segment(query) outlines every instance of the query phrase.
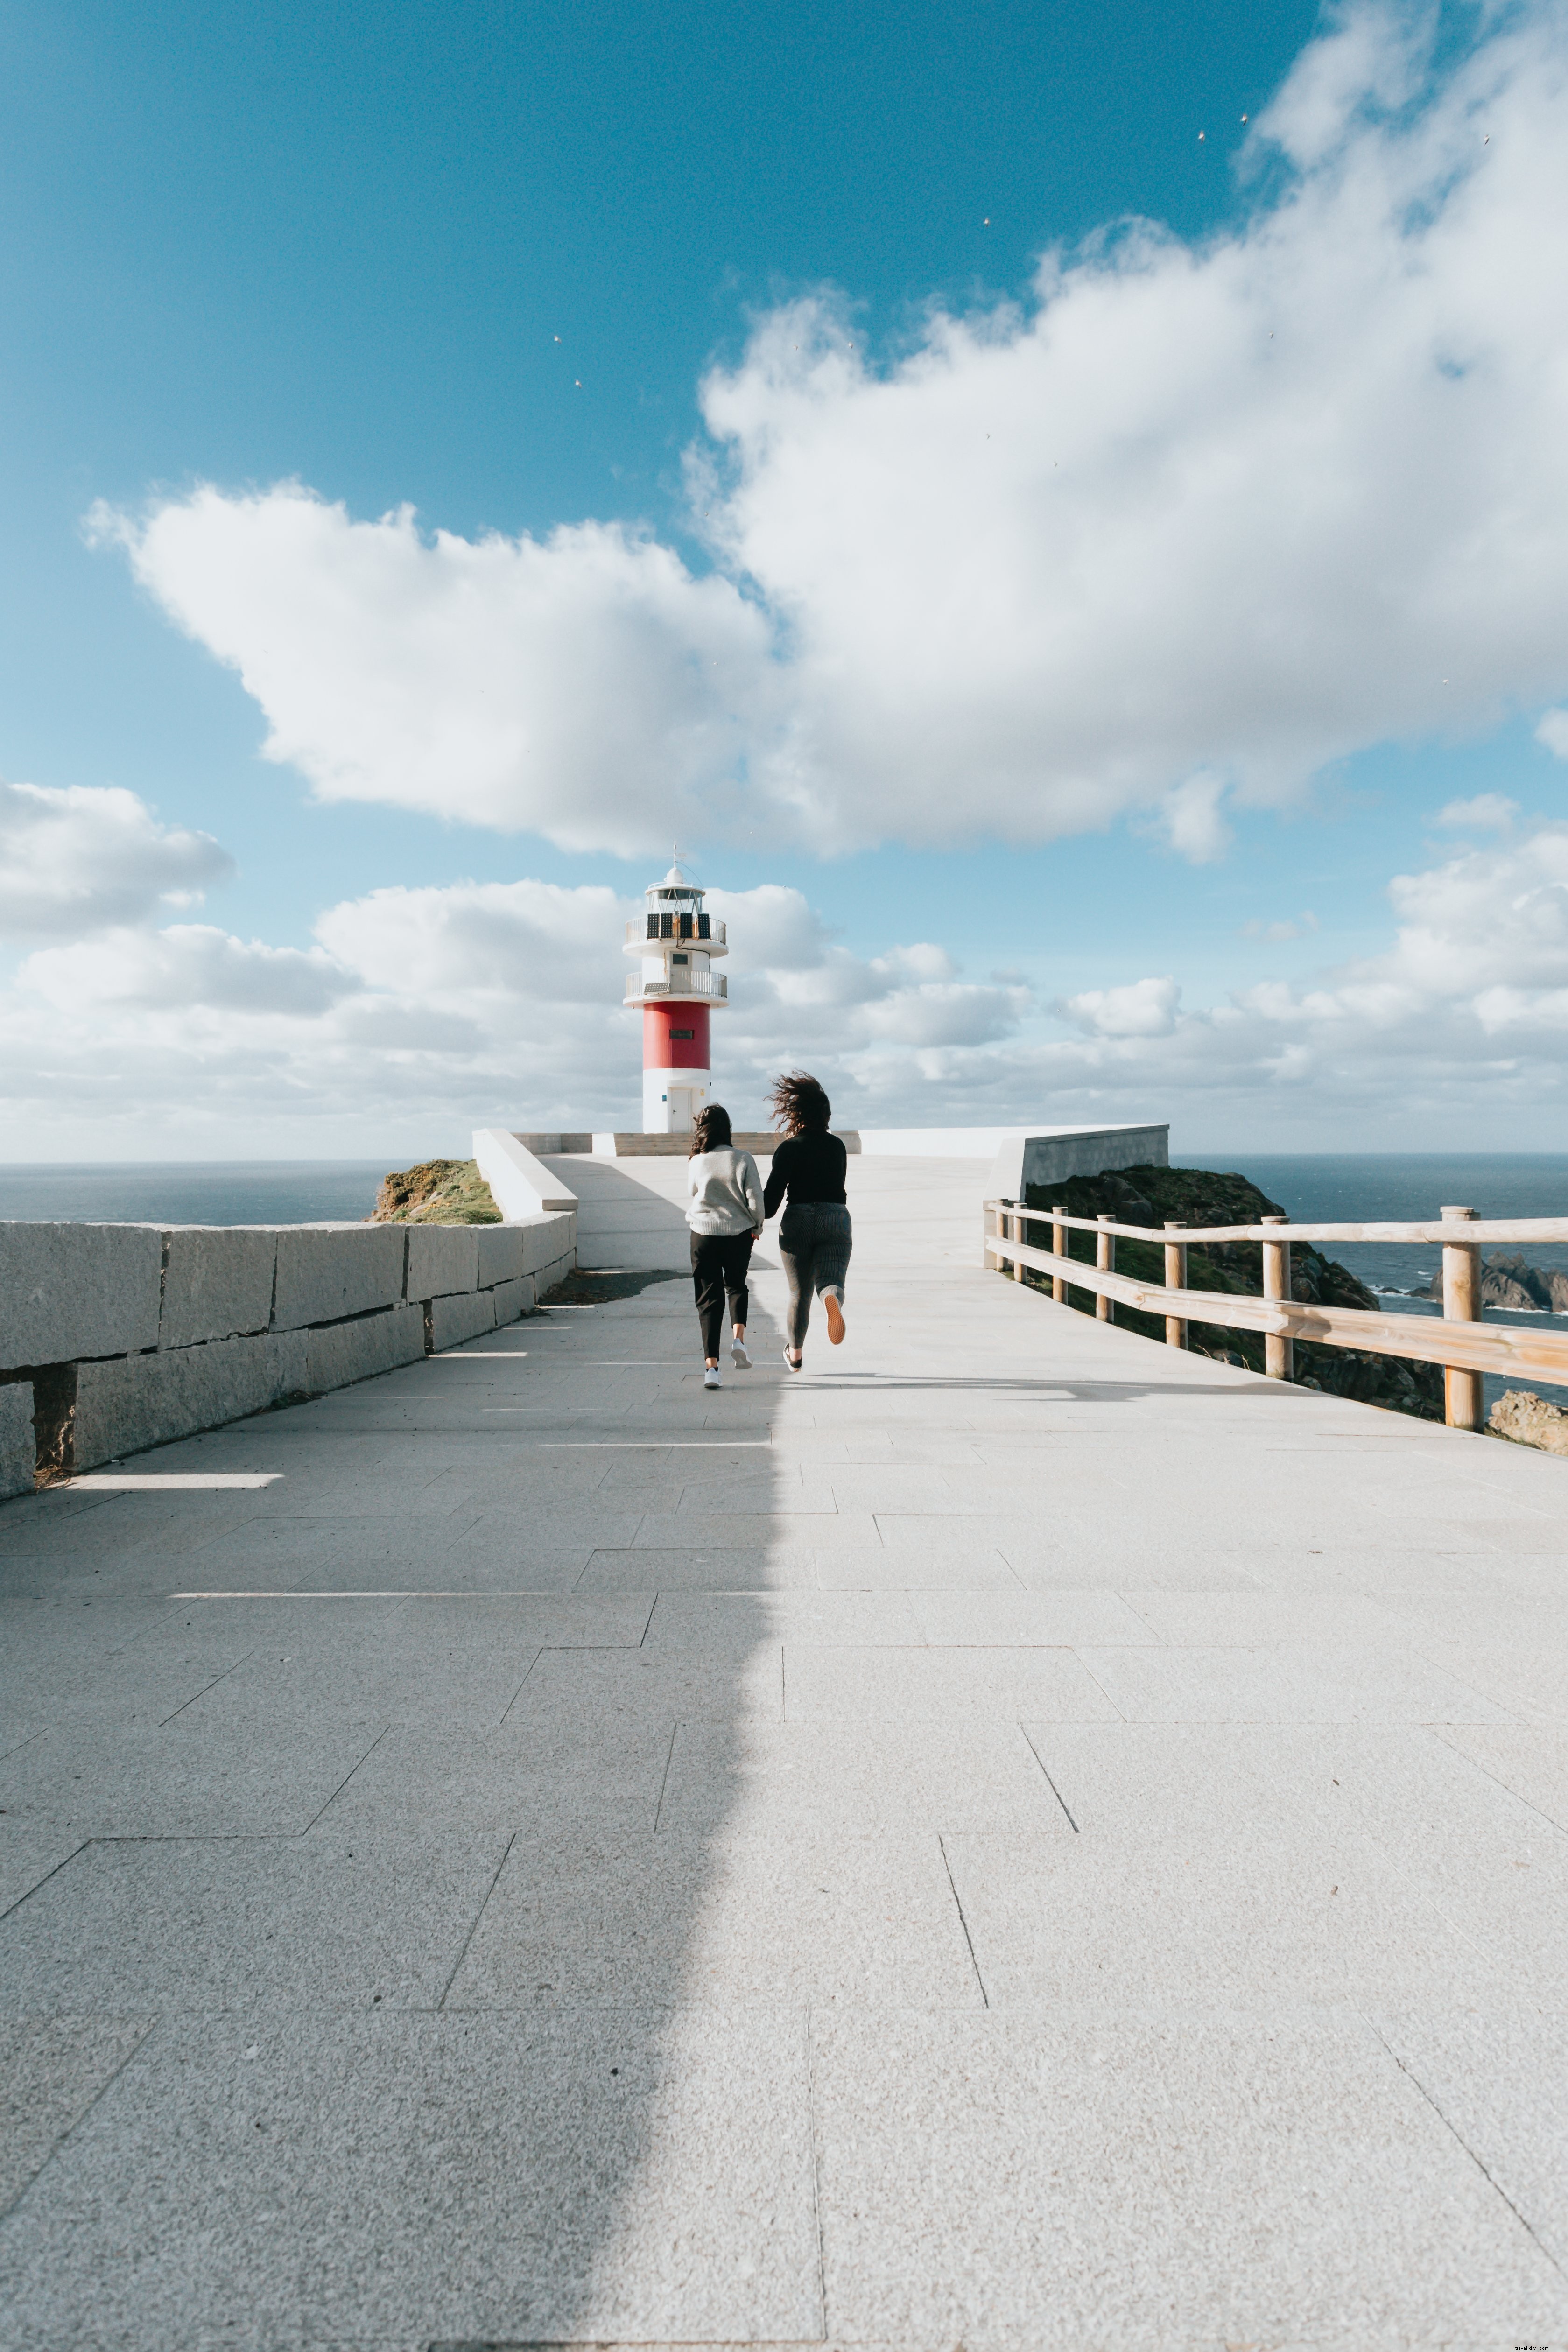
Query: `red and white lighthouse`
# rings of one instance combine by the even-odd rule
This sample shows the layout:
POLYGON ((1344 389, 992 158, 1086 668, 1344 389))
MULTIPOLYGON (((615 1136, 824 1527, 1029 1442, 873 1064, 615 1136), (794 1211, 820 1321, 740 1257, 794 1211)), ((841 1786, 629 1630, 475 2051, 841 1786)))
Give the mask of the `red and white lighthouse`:
POLYGON ((726 1004, 727 981, 711 968, 714 961, 727 954, 725 925, 703 911, 704 890, 689 882, 675 861, 661 883, 647 887, 646 915, 626 925, 626 953, 637 959, 638 968, 627 975, 625 1002, 643 1008, 644 1132, 687 1133, 708 1098, 711 1086, 710 1021, 711 1011, 726 1004))

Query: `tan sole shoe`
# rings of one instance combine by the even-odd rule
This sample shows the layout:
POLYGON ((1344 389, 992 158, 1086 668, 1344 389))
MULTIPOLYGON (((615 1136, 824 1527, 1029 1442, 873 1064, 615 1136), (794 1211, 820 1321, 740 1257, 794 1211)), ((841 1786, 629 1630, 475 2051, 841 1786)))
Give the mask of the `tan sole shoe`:
POLYGON ((830 1342, 836 1346, 843 1343, 846 1328, 845 1318, 838 1300, 831 1294, 823 1300, 830 1342))

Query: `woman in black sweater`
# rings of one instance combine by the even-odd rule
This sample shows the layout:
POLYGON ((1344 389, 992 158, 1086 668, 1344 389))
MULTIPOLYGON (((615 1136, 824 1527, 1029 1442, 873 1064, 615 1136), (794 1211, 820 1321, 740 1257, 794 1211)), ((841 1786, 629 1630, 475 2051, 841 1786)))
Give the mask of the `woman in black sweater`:
POLYGON ((831 1343, 837 1346, 844 1337, 843 1291, 853 1243, 845 1188, 847 1152, 842 1139, 828 1133, 830 1102, 817 1079, 796 1071, 776 1080, 769 1100, 777 1123, 788 1131, 775 1150, 764 1194, 764 1213, 767 1218, 788 1198, 780 1229, 780 1252, 790 1291, 784 1360, 793 1371, 800 1369, 814 1289, 823 1299, 831 1343))

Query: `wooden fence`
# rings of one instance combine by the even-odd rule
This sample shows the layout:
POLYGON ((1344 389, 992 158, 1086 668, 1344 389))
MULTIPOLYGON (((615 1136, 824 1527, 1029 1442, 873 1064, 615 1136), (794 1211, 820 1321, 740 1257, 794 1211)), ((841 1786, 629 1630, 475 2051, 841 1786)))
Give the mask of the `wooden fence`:
POLYGON ((1165 1343, 1185 1348, 1189 1321, 1263 1333, 1268 1376, 1288 1380, 1293 1376, 1293 1343, 1302 1341, 1441 1365, 1444 1370, 1447 1424, 1472 1431, 1482 1427, 1482 1374, 1568 1385, 1568 1332, 1481 1321, 1480 1255, 1484 1244, 1568 1243, 1568 1219, 1481 1221, 1471 1208, 1446 1206, 1436 1223, 1290 1225, 1283 1216, 1251 1225, 1188 1228, 1171 1223, 1160 1230, 1070 1215, 1063 1207, 1031 1211, 1015 1201, 984 1202, 984 1263, 1022 1280, 1026 1267, 1050 1276, 1054 1300, 1064 1303, 1068 1286, 1095 1294, 1099 1319, 1111 1320, 1114 1302, 1165 1319, 1165 1343), (1291 1241, 1313 1243, 1372 1242, 1436 1245, 1442 1248, 1442 1318, 1396 1315, 1295 1301, 1291 1293, 1291 1241), (1187 1288, 1187 1249, 1247 1241, 1262 1246, 1262 1295, 1255 1297, 1187 1288), (1117 1238, 1164 1246, 1164 1285, 1150 1284, 1116 1272, 1117 1238), (1068 1256, 1065 1236, 1069 1229, 1096 1235, 1095 1264, 1068 1256), (1028 1238, 1028 1227, 1050 1227, 1051 1248, 1037 1247, 1028 1238))

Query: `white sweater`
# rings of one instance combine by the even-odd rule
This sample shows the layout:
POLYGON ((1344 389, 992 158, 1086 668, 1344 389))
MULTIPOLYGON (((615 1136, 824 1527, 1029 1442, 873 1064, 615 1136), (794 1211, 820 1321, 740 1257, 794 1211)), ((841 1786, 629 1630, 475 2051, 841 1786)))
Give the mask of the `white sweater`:
POLYGON ((764 1222, 763 1192, 755 1161, 750 1152, 725 1147, 689 1159, 687 1222, 698 1234, 734 1234, 761 1228, 764 1222))

